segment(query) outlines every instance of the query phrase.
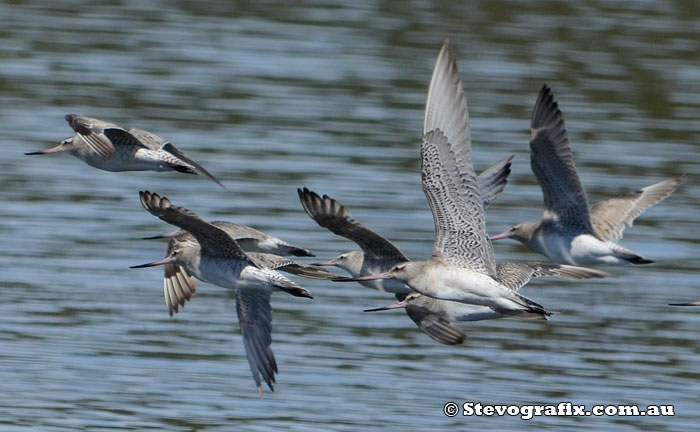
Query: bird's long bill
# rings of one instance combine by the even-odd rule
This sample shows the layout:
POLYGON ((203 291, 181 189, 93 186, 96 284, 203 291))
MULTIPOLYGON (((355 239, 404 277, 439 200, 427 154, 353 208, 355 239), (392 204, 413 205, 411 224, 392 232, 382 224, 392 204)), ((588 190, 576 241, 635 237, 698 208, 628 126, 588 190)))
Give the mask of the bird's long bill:
POLYGON ((167 257, 160 260, 144 264, 132 266, 130 268, 134 269, 139 268, 143 268, 156 266, 168 264, 174 260, 170 257, 167 257))
POLYGON ((392 278, 387 274, 389 273, 382 273, 380 274, 372 275, 353 278, 344 278, 334 279, 331 281, 336 282, 344 282, 365 281, 383 279, 388 279, 392 278))
POLYGON ((491 236, 490 235, 490 240, 497 240, 507 238, 509 237, 510 230, 504 232, 491 236))
POLYGON ((675 306, 700 306, 700 301, 694 301, 696 302, 682 303, 672 303, 668 305, 675 306))
POLYGON ((322 266, 320 267, 327 266, 337 266, 337 261, 335 260, 326 260, 328 261, 317 262, 319 263, 314 263, 311 265, 318 266, 322 266))
POLYGON ((40 151, 30 152, 25 153, 25 155, 39 155, 57 153, 66 150, 60 145, 54 147, 40 151))
POLYGON ((406 307, 406 302, 404 301, 400 301, 400 302, 390 305, 382 307, 370 309, 365 309, 364 312, 373 312, 382 311, 406 307))
POLYGON ((175 237, 179 234, 180 230, 175 230, 177 231, 173 231, 159 235, 141 238, 144 240, 161 239, 167 239, 175 237))

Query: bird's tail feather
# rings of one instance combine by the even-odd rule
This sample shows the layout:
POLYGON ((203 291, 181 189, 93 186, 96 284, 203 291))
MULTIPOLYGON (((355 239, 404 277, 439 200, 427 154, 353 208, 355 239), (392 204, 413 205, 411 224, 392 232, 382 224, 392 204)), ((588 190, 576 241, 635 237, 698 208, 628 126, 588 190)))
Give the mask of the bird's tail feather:
POLYGON ((281 275, 274 275, 271 281, 274 287, 275 287, 294 296, 301 297, 309 298, 313 298, 310 292, 306 289, 297 284, 281 275))
POLYGON ((541 305, 518 293, 513 293, 515 297, 514 301, 526 309, 516 308, 517 309, 509 308, 494 308, 494 311, 505 315, 512 316, 535 315, 545 319, 552 314, 541 305))
POLYGON ((616 257, 627 261, 631 263, 636 265, 645 264, 650 264, 655 262, 653 260, 649 260, 637 254, 630 250, 615 244, 613 251, 616 257))

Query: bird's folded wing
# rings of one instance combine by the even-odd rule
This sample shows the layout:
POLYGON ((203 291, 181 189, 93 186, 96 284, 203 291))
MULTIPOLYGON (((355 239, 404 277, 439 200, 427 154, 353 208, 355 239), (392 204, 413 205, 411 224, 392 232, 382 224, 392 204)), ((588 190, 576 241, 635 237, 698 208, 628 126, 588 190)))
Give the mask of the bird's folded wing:
POLYGON ((125 151, 131 148, 136 148, 143 147, 137 138, 122 128, 112 123, 92 118, 70 114, 65 116, 66 121, 82 140, 97 154, 105 161, 110 160, 115 154, 117 149, 125 151))

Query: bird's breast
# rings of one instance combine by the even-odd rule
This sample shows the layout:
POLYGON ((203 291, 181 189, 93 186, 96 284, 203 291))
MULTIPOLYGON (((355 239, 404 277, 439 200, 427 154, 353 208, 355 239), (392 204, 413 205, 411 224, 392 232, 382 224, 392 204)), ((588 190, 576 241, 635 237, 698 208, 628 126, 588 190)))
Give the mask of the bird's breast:
POLYGON ((434 266, 429 266, 422 274, 410 281, 411 285, 415 290, 431 297, 438 298, 456 300, 461 300, 468 298, 491 297, 494 292, 502 290, 500 285, 493 279, 487 275, 468 269, 454 266, 436 265, 434 266))
POLYGON ((250 266, 244 266, 242 261, 228 260, 206 257, 202 257, 199 267, 201 276, 209 283, 226 288, 235 288, 240 285, 241 274, 244 269, 250 266))

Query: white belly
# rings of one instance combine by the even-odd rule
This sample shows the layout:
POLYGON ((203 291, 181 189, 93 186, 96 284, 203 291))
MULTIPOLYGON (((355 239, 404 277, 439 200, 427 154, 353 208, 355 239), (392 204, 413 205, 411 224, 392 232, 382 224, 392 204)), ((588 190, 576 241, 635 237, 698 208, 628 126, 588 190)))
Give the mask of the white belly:
POLYGON ((572 243, 573 237, 561 234, 559 231, 548 231, 542 230, 537 233, 532 242, 531 247, 535 251, 548 257, 550 261, 558 263, 575 264, 574 259, 571 254, 572 243))
POLYGON ((251 266, 243 266, 231 260, 207 259, 201 259, 199 267, 199 272, 204 280, 209 283, 222 287, 232 289, 238 288, 249 279, 256 280, 258 279, 252 270, 259 270, 251 266))
POLYGON ((553 237, 546 243, 547 257, 554 262, 576 265, 615 264, 621 264, 627 262, 616 257, 612 248, 614 244, 602 241, 589 234, 582 234, 572 238, 560 237, 553 237))
POLYGON ((531 246, 533 250, 546 256, 553 262, 575 265, 596 264, 611 264, 616 262, 618 258, 612 257, 612 251, 609 245, 588 234, 582 234, 574 236, 567 235, 557 231, 552 231, 548 232, 541 232, 534 238, 531 246), (610 262, 611 258, 615 262, 610 262))
POLYGON ((455 305, 448 306, 450 309, 450 316, 453 316, 455 321, 475 321, 497 319, 507 317, 503 315, 494 311, 490 308, 486 306, 474 305, 464 303, 452 302, 448 302, 455 305))
POLYGON ((411 287, 422 294, 435 298, 460 302, 475 305, 508 309, 523 309, 512 292, 487 275, 467 269, 448 266, 431 266, 421 276, 411 281, 411 287))
POLYGON ((111 159, 105 161, 99 154, 94 153, 75 155, 90 165, 96 168, 112 172, 137 171, 172 171, 170 167, 157 157, 153 151, 138 150, 135 154, 130 154, 119 152, 115 153, 111 159))

